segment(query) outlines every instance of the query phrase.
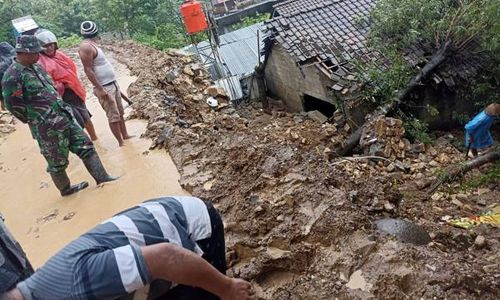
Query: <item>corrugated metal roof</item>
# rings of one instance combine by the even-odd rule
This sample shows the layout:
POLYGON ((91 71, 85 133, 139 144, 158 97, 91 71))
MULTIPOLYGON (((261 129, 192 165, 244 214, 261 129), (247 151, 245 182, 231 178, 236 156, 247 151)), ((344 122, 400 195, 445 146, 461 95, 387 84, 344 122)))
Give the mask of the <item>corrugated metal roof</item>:
MULTIPOLYGON (((219 52, 229 76, 240 75, 240 76, 249 74, 253 72, 258 63, 258 55, 257 32, 262 24, 261 22, 220 36, 220 48, 219 52)), ((206 56, 210 55, 211 52, 208 41, 200 42, 197 48, 206 56)), ((262 36, 261 38, 261 48, 262 46, 262 36)))

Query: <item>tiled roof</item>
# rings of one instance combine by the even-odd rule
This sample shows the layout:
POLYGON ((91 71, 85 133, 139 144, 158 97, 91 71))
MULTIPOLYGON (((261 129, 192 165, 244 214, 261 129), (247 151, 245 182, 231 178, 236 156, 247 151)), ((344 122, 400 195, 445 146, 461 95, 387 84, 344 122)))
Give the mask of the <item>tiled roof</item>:
POLYGON ((275 5, 275 17, 266 23, 266 33, 271 40, 276 41, 292 55, 299 64, 321 62, 325 63, 325 69, 330 73, 337 73, 338 76, 343 77, 352 70, 352 66, 347 62, 354 58, 362 61, 374 59, 364 44, 368 28, 367 22, 362 20, 368 16, 376 0, 289 0, 275 5))
MULTIPOLYGON (((314 64, 332 79, 338 83, 333 86, 334 90, 340 91, 351 86, 356 71, 352 62, 362 63, 371 61, 382 67, 390 64, 365 45, 369 28, 367 19, 377 0, 289 0, 274 5, 275 10, 273 18, 265 23, 264 27, 265 41, 264 51, 267 55, 274 41, 280 44, 295 60, 300 65, 314 64)), ((484 54, 474 54, 470 51, 463 51, 462 55, 456 54, 446 63, 442 64, 432 78, 437 83, 444 81, 446 85, 451 87, 455 85, 454 79, 463 80, 475 76, 486 58, 484 54)), ((415 67, 428 59, 427 54, 434 51, 430 48, 418 43, 411 47, 405 57, 410 64, 415 67)))

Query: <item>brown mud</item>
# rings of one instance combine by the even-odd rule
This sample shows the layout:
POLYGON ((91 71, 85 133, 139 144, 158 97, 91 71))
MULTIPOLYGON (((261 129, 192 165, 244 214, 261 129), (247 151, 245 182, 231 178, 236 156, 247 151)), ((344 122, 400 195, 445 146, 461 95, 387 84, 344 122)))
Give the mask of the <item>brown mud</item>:
MULTIPOLYGON (((53 254, 78 236, 119 211, 150 198, 171 194, 187 194, 178 184, 179 174, 168 154, 163 151, 149 150, 150 140, 138 138, 145 131, 146 123, 140 120, 131 120, 126 123, 130 133, 137 136, 127 141, 124 147, 119 147, 110 130, 105 115, 96 98, 88 88, 87 105, 93 115, 92 119, 99 138, 95 143, 96 149, 109 173, 122 177, 117 181, 97 186, 79 158, 72 154, 67 172, 72 182, 88 181, 90 186, 77 194, 62 198, 51 181, 49 174, 45 172, 46 162, 40 153, 37 143, 32 138, 28 127, 20 122, 15 122, 15 131, 5 136, 0 136, 0 211, 5 217, 8 226, 22 245, 33 265, 38 268, 53 254)), ((135 80, 129 73, 126 67, 112 60, 114 66, 119 77, 118 81, 124 91, 129 84, 135 80)), ((6 123, 11 124, 10 119, 5 116, 6 123)))
MULTIPOLYGON (((145 136, 154 139, 153 146, 167 149, 180 173, 182 186, 194 195, 212 201, 224 215, 230 273, 252 281, 259 297, 263 299, 400 299, 404 298, 495 299, 500 292, 500 233, 497 227, 483 225, 470 230, 451 227, 444 222, 447 216, 460 217, 478 213, 494 206, 500 199, 499 183, 465 192, 452 191, 458 184, 445 187, 433 197, 428 197, 424 189, 444 167, 463 160, 463 154, 455 146, 463 137, 445 134, 430 145, 401 145, 407 150, 389 161, 345 160, 335 158, 332 151, 349 133, 350 128, 342 123, 321 125, 303 115, 286 113, 278 102, 273 102, 272 114, 265 114, 259 104, 230 105, 220 92, 209 88, 210 81, 197 62, 185 55, 161 52, 127 42, 107 45, 119 61, 127 65, 137 79, 129 88, 134 110, 130 117, 147 120, 148 124, 145 136), (375 230, 374 221, 387 217, 405 219, 421 226, 428 232, 432 241, 423 247, 404 243, 375 230), (218 94, 219 108, 211 109, 206 103, 207 93, 218 94)), ((479 175, 480 169, 469 173, 466 179, 479 175)))

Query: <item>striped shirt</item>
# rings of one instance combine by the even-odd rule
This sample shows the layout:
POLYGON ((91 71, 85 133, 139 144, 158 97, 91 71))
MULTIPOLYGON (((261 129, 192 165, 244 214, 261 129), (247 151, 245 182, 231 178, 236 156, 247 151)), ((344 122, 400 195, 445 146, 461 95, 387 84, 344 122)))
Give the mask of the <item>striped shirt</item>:
POLYGON ((144 246, 167 242, 175 244, 189 250, 202 254, 201 250, 195 242, 212 236, 210 217, 205 203, 198 198, 181 196, 153 199, 122 212, 102 223, 72 242, 56 254, 32 276, 17 286, 26 299, 93 299, 114 298, 125 295, 145 286, 152 281, 140 248, 144 246))

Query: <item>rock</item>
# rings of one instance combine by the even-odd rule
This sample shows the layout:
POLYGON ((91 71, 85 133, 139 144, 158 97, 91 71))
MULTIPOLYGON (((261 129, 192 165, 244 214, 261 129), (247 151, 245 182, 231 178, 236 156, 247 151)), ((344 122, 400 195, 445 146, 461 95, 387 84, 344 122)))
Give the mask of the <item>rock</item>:
POLYGON ((216 97, 218 94, 218 90, 216 86, 212 86, 208 87, 205 91, 205 93, 213 97, 216 97))
POLYGON ((434 272, 435 272, 437 268, 435 266, 427 264, 425 264, 425 267, 430 270, 434 272))
POLYGON ((345 132, 350 132, 351 128, 349 124, 346 123, 344 126, 344 128, 343 128, 345 132))
POLYGON ((320 112, 316 110, 312 111, 307 112, 307 116, 311 119, 320 123, 325 123, 328 119, 327 117, 320 112))
POLYGON ((433 201, 437 201, 443 198, 444 195, 442 193, 438 192, 436 193, 434 193, 431 197, 431 198, 433 201))
POLYGON ((217 88, 217 97, 229 98, 229 97, 225 89, 223 88, 219 88, 221 87, 217 88))
POLYGON ((436 159, 439 163, 444 164, 448 164, 450 163, 450 159, 447 154, 443 153, 441 153, 436 159))
POLYGON ((469 197, 465 194, 457 194, 456 197, 457 200, 460 201, 464 201, 468 200, 469 197))
POLYGON ((183 73, 190 76, 194 76, 195 75, 193 71, 190 67, 191 66, 185 66, 183 69, 183 73))
POLYGON ((475 246, 479 249, 480 249, 486 246, 486 240, 484 236, 480 235, 478 235, 475 240, 474 243, 475 246))
POLYGON ((202 101, 203 99, 203 95, 199 94, 195 95, 194 95, 192 99, 194 101, 202 101))
POLYGON ((431 146, 429 146, 427 150, 427 154, 431 156, 435 156, 439 153, 431 146))
POLYGON ((167 82, 172 83, 173 83, 174 80, 179 76, 179 72, 176 70, 171 70, 166 73, 166 77, 165 78, 167 82))
POLYGON ((485 206, 486 206, 487 203, 485 199, 483 198, 478 198, 480 199, 476 199, 478 200, 476 201, 478 205, 485 206))
POLYGON ((395 207, 395 205, 391 204, 393 203, 387 202, 384 205, 384 209, 389 212, 390 212, 394 211, 395 207))
POLYGON ((350 276, 349 280, 346 285, 347 288, 352 289, 360 289, 360 290, 368 292, 372 288, 372 284, 368 283, 363 276, 362 271, 363 270, 357 270, 350 276))
POLYGON ((484 272, 489 273, 493 273, 497 271, 499 266, 497 265, 499 264, 489 264, 491 265, 486 265, 482 268, 484 272))
POLYGON ((477 194, 479 195, 483 195, 483 194, 491 192, 492 191, 488 188, 480 188, 477 190, 477 194))
POLYGON ((284 216, 282 215, 280 215, 275 219, 280 222, 284 221, 284 216))
POLYGON ((253 210, 256 212, 260 212, 264 210, 262 207, 263 206, 258 206, 253 210))
POLYGON ((379 144, 378 143, 370 145, 369 150, 369 155, 374 156, 384 156, 384 150, 382 146, 379 144))
POLYGON ((452 200, 451 202, 458 207, 461 208, 463 207, 463 203, 461 202, 457 199, 452 199, 452 200))
POLYGON ((379 230, 387 233, 394 236, 399 240, 403 242, 410 243, 417 245, 425 245, 432 241, 427 231, 420 226, 415 224, 408 221, 397 219, 382 219, 374 222, 379 230))
POLYGON ((290 253, 292 252, 288 251, 273 247, 270 247, 266 249, 266 252, 271 258, 275 260, 280 259, 286 256, 290 253))
POLYGON ((429 165, 433 167, 438 167, 439 165, 439 163, 437 161, 433 160, 430 162, 429 161, 429 165))
POLYGON ((11 132, 15 131, 15 126, 11 124, 3 124, 1 125, 0 126, 0 133, 7 134, 11 133, 11 132))
POLYGON ((350 201, 355 202, 357 201, 358 197, 358 191, 351 191, 348 193, 348 197, 350 201))
POLYGON ((395 169, 395 165, 392 163, 390 163, 386 168, 387 172, 393 172, 395 169))
POLYGON ((411 147, 411 151, 415 153, 421 153, 425 152, 425 144, 421 143, 417 144, 412 144, 411 147))

